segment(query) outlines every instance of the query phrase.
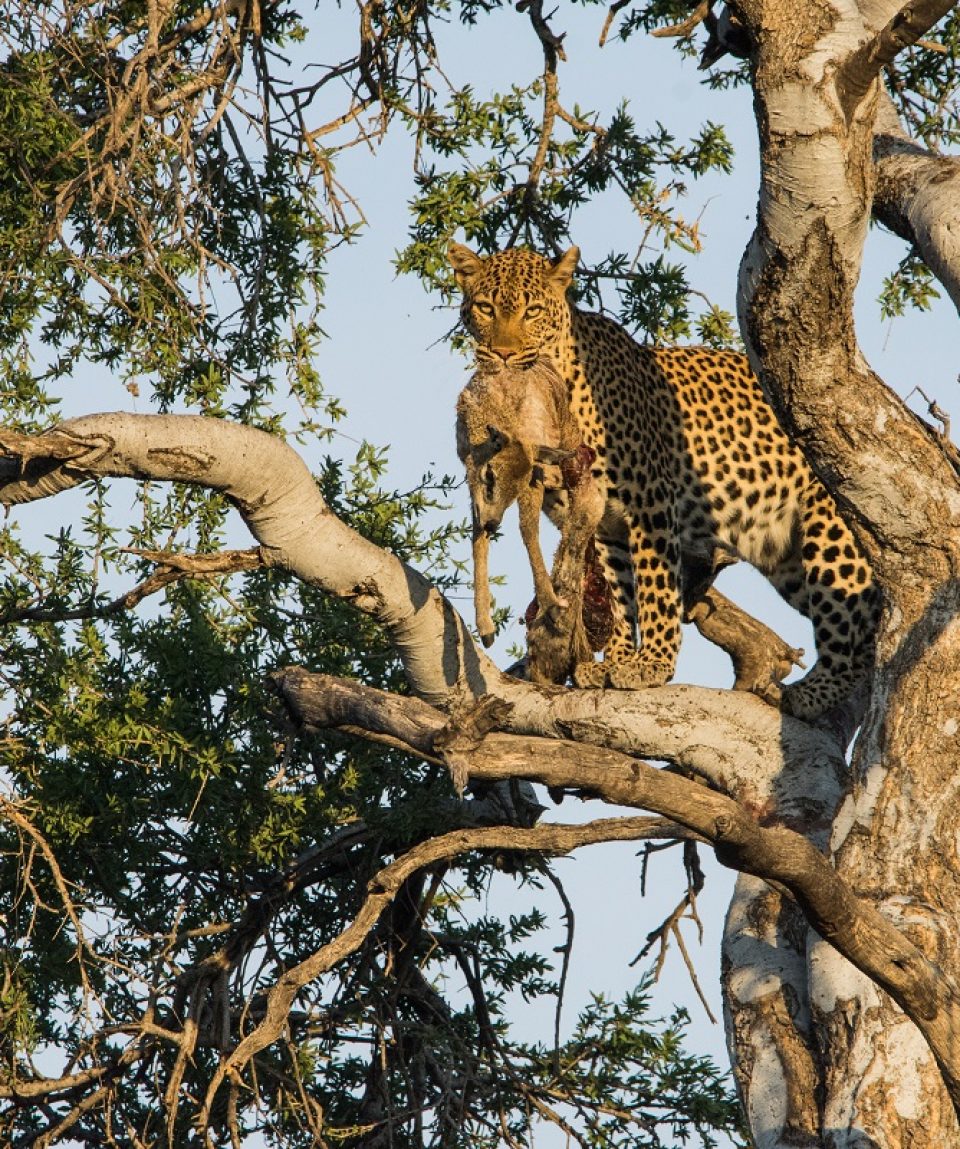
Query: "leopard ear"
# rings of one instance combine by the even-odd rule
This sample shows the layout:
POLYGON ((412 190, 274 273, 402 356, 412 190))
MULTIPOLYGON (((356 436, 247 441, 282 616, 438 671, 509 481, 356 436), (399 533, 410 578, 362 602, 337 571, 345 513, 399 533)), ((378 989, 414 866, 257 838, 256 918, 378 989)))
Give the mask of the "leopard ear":
POLYGON ((554 261, 548 279, 564 293, 569 286, 575 273, 581 250, 576 246, 572 246, 564 254, 554 261))
POLYGON ((456 280, 461 289, 465 289, 469 280, 480 271, 483 261, 481 257, 465 246, 452 241, 447 247, 447 258, 454 270, 456 280))

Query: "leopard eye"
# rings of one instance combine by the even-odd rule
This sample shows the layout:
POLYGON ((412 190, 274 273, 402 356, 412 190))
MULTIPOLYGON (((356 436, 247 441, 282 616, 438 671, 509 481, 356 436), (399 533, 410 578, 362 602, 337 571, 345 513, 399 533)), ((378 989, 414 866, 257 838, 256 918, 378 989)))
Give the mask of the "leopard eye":
POLYGON ((486 301, 477 301, 473 303, 473 311, 485 317, 491 317, 495 314, 495 309, 493 305, 486 301))
POLYGON ((525 309, 524 318, 529 319, 533 319, 538 317, 544 312, 544 306, 537 304, 532 304, 525 309))

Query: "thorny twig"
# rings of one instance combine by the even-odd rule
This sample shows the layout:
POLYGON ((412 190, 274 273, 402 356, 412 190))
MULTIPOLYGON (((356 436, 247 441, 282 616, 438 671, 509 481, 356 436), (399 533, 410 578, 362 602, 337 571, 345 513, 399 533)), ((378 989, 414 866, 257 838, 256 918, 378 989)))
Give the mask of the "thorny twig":
POLYGON ((566 59, 563 43, 564 34, 555 34, 543 14, 542 0, 521 0, 517 5, 517 12, 528 12, 530 21, 541 43, 544 60, 543 82, 544 86, 542 117, 536 153, 530 165, 523 193, 524 211, 519 214, 507 246, 512 246, 516 241, 526 215, 530 213, 536 198, 537 188, 545 166, 559 105, 558 94, 557 61, 566 59))
POLYGON ((173 552, 120 548, 121 553, 130 553, 157 562, 160 569, 128 591, 101 606, 91 601, 83 606, 69 609, 42 607, 10 608, 0 616, 0 624, 27 622, 94 620, 106 619, 132 609, 146 598, 185 578, 210 578, 260 568, 267 564, 259 547, 237 551, 225 551, 214 554, 177 554, 173 552))
POLYGON ((562 955, 561 970, 559 981, 554 1026, 554 1054, 556 1073, 560 1073, 560 1053, 561 1017, 575 934, 575 917, 573 907, 560 880, 547 865, 542 872, 554 887, 564 907, 563 918, 566 924, 566 938, 561 948, 562 955))

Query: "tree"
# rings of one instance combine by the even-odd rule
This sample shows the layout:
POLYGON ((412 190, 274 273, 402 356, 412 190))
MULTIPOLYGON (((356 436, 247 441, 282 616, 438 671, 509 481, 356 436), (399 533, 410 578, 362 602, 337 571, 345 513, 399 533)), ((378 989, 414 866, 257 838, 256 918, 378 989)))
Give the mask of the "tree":
MULTIPOLYGON (((756 1145, 960 1145, 954 772, 957 455, 949 440, 917 419, 868 368, 857 347, 851 301, 871 212, 913 245, 884 295, 889 310, 926 299, 935 278, 958 305, 958 163, 939 148, 955 143, 957 16, 948 3, 820 5, 744 0, 730 8, 614 4, 606 19, 625 36, 670 31, 687 54, 706 27, 714 85, 752 83, 763 164, 756 230, 740 269, 740 333, 780 416, 855 524, 886 597, 869 703, 848 763, 845 729, 803 725, 749 694, 679 686, 619 694, 538 688, 503 673, 478 649, 447 598, 454 527, 425 533, 417 517, 452 481, 431 479, 410 496, 378 490, 375 451, 348 475, 329 457, 314 478, 281 429, 308 455, 339 411, 312 369, 327 255, 361 219, 336 170, 345 148, 408 128, 419 182, 410 243, 397 263, 444 289, 443 246, 458 228, 486 249, 522 240, 549 250, 565 247, 583 204, 619 189, 649 233, 691 248, 698 238, 670 198, 683 180, 732 161, 722 130, 711 123, 686 147, 660 128, 645 133, 625 107, 607 124, 561 99, 562 21, 531 0, 520 7, 544 59, 537 81, 488 100, 455 83, 442 101, 446 15, 469 27, 500 7, 463 0, 456 6, 363 5, 353 53, 288 85, 284 55, 309 35, 306 16, 276 4, 14 7, 0 102, 6 163, 0 189, 4 263, 0 334, 5 362, 2 501, 9 506, 55 495, 65 526, 45 551, 9 523, 4 532, 5 673, 13 699, 5 731, 3 982, 5 1130, 14 1144, 199 1142, 263 1127, 281 1144, 517 1144, 536 1114, 587 1144, 657 1144, 658 1132, 734 1130, 733 1110, 715 1069, 678 1048, 678 1022, 651 1033, 642 990, 617 1006, 599 1000, 555 1050, 517 1041, 507 1028, 503 993, 552 993, 550 969, 524 945, 543 915, 464 922, 457 899, 501 865, 529 884, 554 882, 548 856, 604 839, 677 840, 693 862, 696 841, 740 872, 724 942, 725 1020, 740 1098, 756 1145), (149 386, 159 415, 89 415, 52 426, 53 388, 85 361, 120 370, 133 392, 149 386), (648 812, 568 827, 541 821, 531 782, 648 812), (137 478, 138 521, 121 529, 110 509, 114 476, 137 478), (237 507, 257 547, 225 551, 227 507, 237 507), (66 1054, 55 1075, 28 1059, 43 1044, 66 1054), (468 988, 466 1005, 443 992, 451 968, 468 988), (475 795, 460 804, 449 777, 475 795)), ((618 251, 584 277, 588 302, 618 283, 622 318, 657 339, 732 340, 729 317, 693 302, 681 270, 641 245, 635 258, 618 251)))

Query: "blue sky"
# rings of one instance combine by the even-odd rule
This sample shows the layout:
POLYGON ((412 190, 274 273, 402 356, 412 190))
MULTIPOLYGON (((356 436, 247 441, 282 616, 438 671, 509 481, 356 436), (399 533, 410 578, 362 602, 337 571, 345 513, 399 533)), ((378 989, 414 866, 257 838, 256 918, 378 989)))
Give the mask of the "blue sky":
MULTIPOLYGON (((394 138, 376 157, 354 148, 337 170, 361 202, 370 226, 356 246, 335 253, 324 325, 330 337, 319 358, 324 384, 343 399, 350 413, 332 443, 348 457, 360 439, 390 446, 390 483, 403 490, 426 470, 460 474, 453 439, 455 397, 467 378, 468 364, 439 341, 453 320, 411 277, 395 277, 389 261, 405 241, 409 144, 394 138), (377 322, 377 339, 355 338, 361 319, 377 322)), ((687 261, 691 285, 734 314, 737 266, 753 225, 758 185, 757 144, 749 90, 714 92, 704 87, 695 60, 681 60, 668 41, 637 37, 626 44, 612 38, 602 50, 596 46, 605 11, 560 4, 552 25, 567 32, 567 63, 559 65, 561 101, 608 113, 625 97, 640 125, 657 119, 679 138, 695 135, 707 117, 724 124, 737 152, 733 175, 711 175, 689 186, 683 215, 701 220, 704 253, 687 261)), ((646 900, 639 899, 639 860, 632 846, 595 847, 556 865, 576 909, 578 935, 567 1020, 588 989, 617 993, 634 983, 637 971, 628 967, 648 932, 672 907, 683 890, 678 857, 662 855, 653 860, 646 900)), ((947 411, 960 415, 956 321, 952 306, 942 301, 931 312, 884 324, 875 301, 882 278, 906 252, 900 240, 872 229, 858 301, 858 333, 867 358, 884 379, 904 397, 918 384, 947 411)), ((453 28, 441 41, 447 72, 455 82, 469 81, 481 95, 509 82, 528 82, 540 67, 539 47, 525 21, 509 8, 467 33, 453 28)), ((724 575, 721 588, 813 657, 812 637, 807 622, 783 605, 762 577, 742 564, 724 575)), ((700 908, 707 933, 701 947, 688 929, 688 943, 715 1013, 719 1016, 719 936, 732 877, 713 864, 700 908)), ((582 212, 573 235, 589 263, 613 248, 638 242, 639 228, 626 212, 605 207, 582 212)), ((687 1005, 693 1019, 693 1041, 700 1050, 724 1058, 722 1028, 709 1024, 675 951, 657 994, 663 1013, 675 1002, 687 1005)), ((514 520, 508 515, 503 538, 491 548, 491 570, 507 578, 497 600, 511 604, 515 618, 530 599, 531 580, 514 520)), ((726 687, 732 678, 727 658, 687 627, 677 680, 726 687)), ((560 820, 598 816, 601 811, 569 800, 545 817, 560 820)), ((506 666, 505 646, 523 639, 516 622, 495 649, 506 666)), ((466 490, 460 488, 453 514, 467 516, 466 490)), ((471 606, 466 595, 459 605, 469 619, 471 606)), ((922 412, 924 402, 914 394, 910 405, 922 412)))
MULTIPOLYGON (((412 144, 395 134, 376 152, 354 147, 339 160, 338 176, 360 202, 369 224, 357 243, 334 252, 322 325, 328 334, 317 359, 325 388, 342 400, 349 412, 326 450, 351 462, 362 439, 391 450, 387 483, 401 490, 414 486, 424 472, 461 474, 454 448, 454 405, 469 365, 441 340, 454 318, 411 277, 396 277, 391 261, 407 239, 412 144)), ((734 312, 737 266, 753 225, 758 183, 755 132, 749 91, 712 92, 703 85, 694 60, 681 61, 669 41, 638 37, 625 44, 614 38, 601 50, 596 45, 606 10, 560 3, 553 24, 566 32, 568 61, 560 66, 561 100, 608 115, 626 97, 641 125, 658 120, 681 139, 696 134, 707 118, 724 123, 736 149, 736 171, 690 184, 683 211, 688 219, 699 218, 705 251, 687 261, 692 285, 726 310, 734 312)), ((684 890, 678 857, 661 855, 652 861, 647 898, 640 900, 637 848, 620 845, 593 848, 555 865, 577 912, 577 937, 566 1020, 570 1023, 589 989, 619 995, 638 979, 629 963, 684 890)), ((959 419, 956 313, 942 300, 932 312, 882 324, 875 301, 881 278, 905 252, 900 242, 875 230, 870 236, 858 306, 858 331, 866 356, 881 376, 904 397, 917 385, 959 419)), ((541 70, 540 48, 525 19, 508 6, 469 30, 437 27, 445 70, 456 84, 470 82, 481 95, 514 82, 526 83, 541 70)), ((812 639, 807 623, 783 605, 759 575, 742 566, 723 575, 721 588, 813 657, 812 639)), ((719 1016, 719 932, 732 878, 712 864, 701 908, 707 934, 701 947, 688 929, 688 944, 715 1012, 719 1016)), ((584 209, 573 234, 588 263, 639 240, 639 226, 625 209, 608 206, 584 209)), ((709 1024, 675 952, 658 991, 659 1009, 666 1014, 674 1002, 687 1005, 693 1019, 693 1045, 723 1059, 722 1028, 709 1024)), ((531 581, 515 524, 508 515, 503 539, 492 546, 491 569, 507 579, 497 598, 519 615, 530 598, 531 581)), ((687 629, 677 680, 726 687, 732 679, 727 658, 687 629)), ((352 11, 325 6, 303 54, 330 64, 344 55, 356 22, 352 11)), ((121 382, 98 374, 71 394, 69 411, 135 408, 121 382)), ((569 800, 545 816, 557 820, 580 820, 610 812, 569 800)), ((509 880, 500 877, 490 894, 491 907, 506 896, 522 909, 531 892, 509 893, 509 880)), ((515 622, 493 652, 506 665, 506 646, 523 640, 515 622)), ((542 1013, 524 1020, 546 1040, 552 1031, 552 1019, 542 1013)), ((58 502, 47 502, 34 513, 49 516, 48 530, 59 526, 58 502)), ((467 490, 459 489, 449 516, 467 517, 467 490)), ((559 918, 557 897, 548 887, 540 896, 543 907, 559 918)), ((465 592, 459 608, 470 618, 469 593, 465 592)), ((910 404, 922 412, 924 402, 914 394, 910 404)))

